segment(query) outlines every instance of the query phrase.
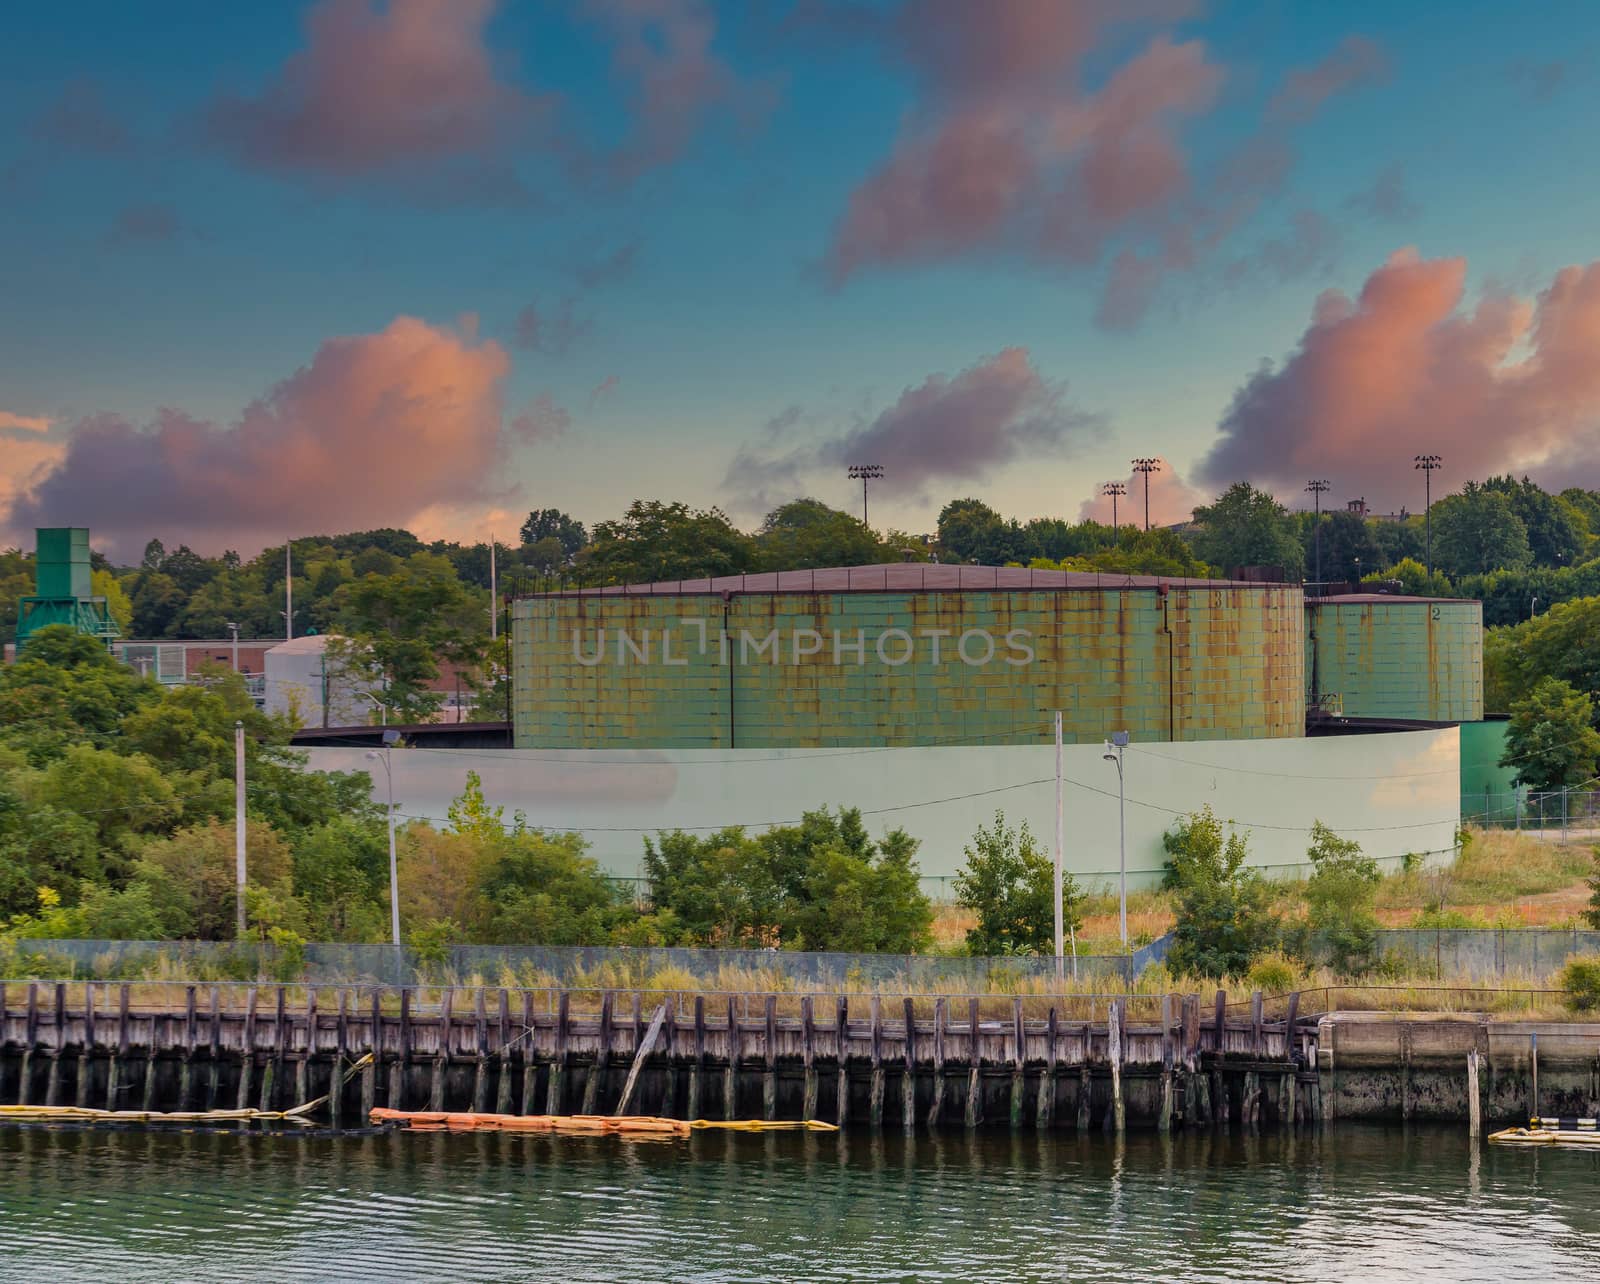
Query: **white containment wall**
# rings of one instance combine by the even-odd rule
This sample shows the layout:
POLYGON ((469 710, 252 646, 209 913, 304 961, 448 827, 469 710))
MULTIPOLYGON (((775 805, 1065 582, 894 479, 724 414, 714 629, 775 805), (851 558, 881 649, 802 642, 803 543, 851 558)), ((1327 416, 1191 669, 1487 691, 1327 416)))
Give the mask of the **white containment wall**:
MULTIPOLYGON (((921 841, 918 859, 929 892, 946 893, 973 832, 1001 810, 1012 825, 1026 821, 1045 852, 1053 849, 1055 822, 1054 748, 1047 746, 716 751, 712 750, 611 751, 396 749, 393 754, 395 796, 401 819, 426 818, 440 825, 470 770, 479 773, 488 800, 538 827, 583 832, 604 869, 621 876, 640 875, 644 835, 679 828, 705 833, 733 824, 756 830, 798 820, 804 810, 843 804, 860 807, 870 833, 901 827, 921 841)), ((1341 737, 1130 745, 1125 752, 1127 861, 1130 888, 1158 883, 1164 863, 1162 835, 1179 817, 1207 805, 1246 834, 1252 863, 1280 877, 1305 870, 1309 826, 1319 819, 1391 868, 1408 852, 1435 857, 1451 850, 1459 818, 1459 732, 1447 729, 1341 737)), ((1119 869, 1117 772, 1098 745, 1067 745, 1064 758, 1065 852, 1067 867, 1088 887, 1110 886, 1119 869)), ((373 771, 360 749, 317 749, 309 750, 311 768, 373 771)))

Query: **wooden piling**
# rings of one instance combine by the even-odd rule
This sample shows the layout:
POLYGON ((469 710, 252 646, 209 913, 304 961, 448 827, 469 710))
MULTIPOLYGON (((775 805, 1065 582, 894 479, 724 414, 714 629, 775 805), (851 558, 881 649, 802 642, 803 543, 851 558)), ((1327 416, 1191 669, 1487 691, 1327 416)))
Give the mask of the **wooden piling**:
POLYGON ((727 1000, 727 1054, 724 1090, 724 1119, 731 1120, 737 1119, 737 1084, 739 1064, 741 1058, 740 1037, 735 997, 730 994, 727 1000))
POLYGON ((383 1053, 382 1038, 382 988, 374 987, 370 999, 370 1005, 367 1044, 371 1057, 361 1071, 360 1095, 361 1105, 360 1121, 363 1125, 370 1119, 371 1113, 376 1104, 376 1085, 383 1053))
POLYGON ((307 1004, 305 1050, 296 1062, 295 1087, 295 1104, 309 1100, 311 1096, 309 1075, 311 1058, 314 1054, 317 1023, 317 992, 314 987, 307 990, 307 1004))
POLYGON ((1158 1131, 1164 1133, 1171 1132, 1174 1098, 1174 1074, 1175 1058, 1172 1028, 1173 1024, 1172 995, 1163 993, 1161 1004, 1161 1075, 1157 1122, 1158 1131))
POLYGON ((660 1034, 666 1019, 669 999, 658 1006, 653 1015, 647 1032, 636 1044, 633 1060, 614 1114, 619 1117, 626 1115, 631 1104, 640 1073, 660 1034))
POLYGON ((704 995, 696 995, 693 1012, 693 1038, 694 1048, 689 1077, 686 1117, 692 1120, 702 1118, 702 1079, 704 1071, 706 1038, 705 1005, 704 995))
POLYGON ((522 1031, 518 1038, 518 1051, 523 1071, 521 1106, 521 1114, 526 1116, 537 1113, 536 1094, 538 1069, 534 1051, 536 1024, 533 1008, 533 994, 525 990, 523 994, 522 1019, 522 1031))
POLYGON ((564 989, 558 997, 555 1026, 554 1055, 550 1066, 547 1090, 546 1115, 560 1115, 564 1112, 565 1082, 568 1070, 569 1050, 569 993, 564 989))
POLYGON ((1468 1052, 1466 1091, 1468 1109, 1469 1137, 1475 1143, 1481 1136, 1480 1088, 1479 1079, 1479 1056, 1475 1047, 1468 1052))
POLYGON ((928 1116, 929 1127, 937 1128, 941 1122, 944 1092, 945 1026, 945 999, 939 996, 935 1000, 933 1020, 932 1067, 932 1100, 928 1116))
POLYGON ((211 985, 209 999, 209 1061, 205 1108, 209 1110, 216 1108, 219 1083, 221 1047, 220 991, 218 985, 211 985))
MULTIPOLYGON (((84 1012, 84 1039, 80 1052, 74 1103, 81 1107, 89 1107, 94 1052, 96 1045, 94 983, 85 981, 84 988, 85 1003, 84 1012)), ((0 1025, 3 1025, 4 1015, 3 997, 0 997, 0 1025)))
POLYGON ((1114 1131, 1118 1134, 1124 1133, 1126 1128, 1126 1115, 1122 1089, 1121 1069, 1123 1050, 1123 1030, 1125 1019, 1124 999, 1113 1000, 1108 1020, 1108 1059, 1110 1067, 1112 1098, 1112 1120, 1114 1131))
MULTIPOLYGON (((663 1026, 657 1043, 663 1052, 663 1091, 658 1113, 665 1117, 676 1117, 676 1068, 673 1051, 675 1046, 677 1026, 677 1010, 675 997, 668 995, 664 1001, 663 1026)), ((635 1003, 639 1002, 636 994, 635 1003)))
POLYGON ((813 996, 806 995, 801 998, 802 1053, 803 1081, 802 1120, 809 1121, 815 1118, 818 1092, 817 1075, 814 1063, 814 1049, 813 1044, 815 1032, 813 1016, 813 996))
POLYGON ((64 1058, 66 1031, 66 987, 64 983, 57 983, 54 988, 54 1046, 48 1061, 46 1100, 47 1105, 59 1104, 61 1066, 64 1058))
POLYGON ((1036 1127, 1047 1130, 1053 1125, 1056 1094, 1058 1018, 1058 1008, 1052 1004, 1048 1012, 1047 1021, 1044 1065, 1041 1071, 1036 1109, 1036 1127))
POLYGON ((387 1108, 399 1110, 404 1109, 405 1084, 411 1056, 412 1042, 411 1004, 413 991, 409 988, 402 988, 400 992, 399 1036, 399 1049, 390 1064, 390 1076, 386 1102, 387 1108))
POLYGON ((916 1070, 916 1039, 915 1008, 913 999, 907 997, 904 1001, 904 1070, 902 1080, 902 1104, 903 1130, 908 1134, 913 1133, 916 1125, 915 1104, 916 1070))
POLYGON ((777 1060, 776 1045, 776 995, 768 994, 765 999, 763 1090, 763 1119, 770 1121, 776 1119, 776 1064, 777 1060))
POLYGON ((1298 1020, 1299 992, 1295 991, 1289 995, 1285 1026, 1285 1047, 1284 1056, 1285 1068, 1280 1080, 1280 1122, 1282 1126, 1293 1129, 1297 1121, 1298 1106, 1296 1049, 1297 1041, 1296 1025, 1298 1020))
POLYGON ((835 1018, 837 1077, 836 1100, 836 1125, 842 1129, 847 1122, 849 1103, 848 1063, 849 1045, 849 1013, 847 996, 837 995, 835 1018))
POLYGON ((511 1113, 513 1093, 513 1057, 509 992, 504 987, 498 990, 498 1029, 495 1062, 497 1070, 496 1081, 495 1113, 506 1115, 511 1113))
POLYGON ((601 1081, 605 1074, 610 1057, 613 994, 610 990, 602 993, 599 1021, 598 1043, 585 1084, 580 1113, 584 1115, 593 1115, 597 1111, 601 1081))
POLYGON ((25 1025, 25 1039, 21 1062, 19 1093, 19 1104, 31 1104, 32 1064, 38 1037, 38 1005, 37 984, 31 981, 28 986, 25 1025))
POLYGON ((1219 989, 1215 996, 1215 1051, 1210 1080, 1209 1104, 1213 1123, 1226 1126, 1230 1119, 1225 1070, 1227 1048, 1226 1041, 1226 991, 1219 989))
POLYGON ((1078 1097, 1075 1118, 1075 1128, 1080 1133, 1088 1132, 1091 1122, 1092 1094, 1092 1085, 1090 1065, 1092 1046, 1092 1021, 1085 1021, 1082 1030, 1082 1054, 1078 1067, 1078 1097))
POLYGON ((1024 1113, 1023 1100, 1025 1089, 1025 1067, 1026 1053, 1024 1021, 1021 997, 1013 997, 1012 1057, 1012 1072, 1010 1102, 1010 1125, 1013 1130, 1020 1129, 1024 1113))
MULTIPOLYGON (((241 1110, 248 1108, 254 1074, 258 992, 254 985, 247 989, 243 1039, 240 1060, 240 1073, 235 1100, 235 1108, 241 1110)), ((112 1090, 108 1084, 108 1108, 112 1108, 111 1103, 112 1090)), ((115 1076, 115 1058, 113 1058, 111 1075, 115 1076)))
POLYGON ((885 1074, 882 1062, 882 1050, 883 1034, 880 996, 874 994, 870 1000, 870 1020, 871 1024, 870 1055, 869 1119, 874 1131, 882 1127, 885 1084, 885 1074))
POLYGON ((474 1081, 472 1096, 472 1110, 476 1113, 486 1113, 489 1070, 489 1042, 485 991, 481 986, 476 989, 474 1009, 475 1050, 474 1081))
POLYGON ((969 1062, 968 1085, 964 1115, 965 1126, 970 1129, 976 1128, 981 1121, 982 1112, 980 1068, 982 1054, 979 1017, 979 1000, 972 996, 969 1000, 969 1062))
POLYGON ((433 1111, 443 1111, 446 1075, 450 1051, 453 1016, 454 987, 446 987, 443 991, 436 1050, 431 1069, 428 1110, 433 1111))

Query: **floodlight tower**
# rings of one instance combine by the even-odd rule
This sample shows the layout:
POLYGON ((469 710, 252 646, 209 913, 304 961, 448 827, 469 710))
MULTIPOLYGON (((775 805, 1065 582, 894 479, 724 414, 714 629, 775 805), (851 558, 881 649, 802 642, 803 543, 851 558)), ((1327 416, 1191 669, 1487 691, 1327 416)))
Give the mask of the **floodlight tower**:
POLYGON ((1108 482, 1103 486, 1102 494, 1111 497, 1113 506, 1113 519, 1112 523, 1114 534, 1118 527, 1118 521, 1117 514, 1119 497, 1126 495, 1127 491, 1126 484, 1119 482, 1108 482))
POLYGON ((1161 462, 1159 458, 1147 457, 1133 459, 1133 471, 1144 475, 1145 520, 1144 528, 1147 533, 1150 527, 1149 510, 1150 475, 1161 470, 1161 462))
POLYGON ((870 480, 881 479, 884 475, 884 469, 881 465, 871 464, 856 464, 848 466, 847 475, 852 479, 857 479, 861 480, 863 492, 863 522, 864 526, 868 524, 867 488, 870 480))
POLYGON ((1423 454, 1415 456, 1415 469, 1425 471, 1425 535, 1427 570, 1430 580, 1432 573, 1431 550, 1431 473, 1442 466, 1441 456, 1437 454, 1423 454))
POLYGON ((1312 479, 1304 489, 1314 495, 1314 527, 1315 573, 1319 596, 1322 589, 1322 579, 1320 561, 1320 496, 1331 488, 1327 479, 1312 479))

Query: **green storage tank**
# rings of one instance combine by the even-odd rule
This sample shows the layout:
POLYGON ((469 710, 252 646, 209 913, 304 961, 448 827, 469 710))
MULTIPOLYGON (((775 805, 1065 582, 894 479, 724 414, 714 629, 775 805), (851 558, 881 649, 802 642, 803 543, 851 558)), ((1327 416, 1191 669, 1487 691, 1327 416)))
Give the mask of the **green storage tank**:
POLYGON ((1307 600, 1305 645, 1309 703, 1338 708, 1345 717, 1437 722, 1476 722, 1483 718, 1483 636, 1481 603, 1474 601, 1359 594, 1307 600))
POLYGON ((68 600, 92 597, 89 533, 88 528, 39 528, 36 533, 36 597, 68 600))

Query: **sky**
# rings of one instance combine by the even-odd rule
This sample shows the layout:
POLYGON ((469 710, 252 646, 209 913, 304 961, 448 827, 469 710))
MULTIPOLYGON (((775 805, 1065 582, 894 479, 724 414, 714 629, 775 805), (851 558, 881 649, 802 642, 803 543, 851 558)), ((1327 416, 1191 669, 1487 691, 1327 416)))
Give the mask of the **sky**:
POLYGON ((405 524, 426 537, 511 539, 529 508, 560 507, 592 525, 642 497, 720 507, 742 526, 799 494, 855 510, 851 463, 877 463, 872 524, 927 532, 948 499, 977 494, 1009 516, 1109 517, 1100 488, 1153 456, 1152 517, 1173 522, 1234 480, 1250 480, 1298 508, 1313 477, 1381 512, 1422 506, 1416 454, 1440 454, 1437 491, 1510 469, 1555 486, 1600 484, 1600 273, 1593 132, 1600 96, 1600 7, 1592 5, 1201 3, 1189 0, 324 0, 246 5, 86 1, 12 8, 0 25, 0 543, 31 544, 34 525, 89 525, 97 547, 134 557, 148 538, 246 554, 288 536, 405 524))

